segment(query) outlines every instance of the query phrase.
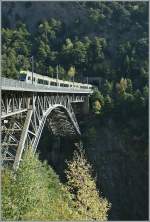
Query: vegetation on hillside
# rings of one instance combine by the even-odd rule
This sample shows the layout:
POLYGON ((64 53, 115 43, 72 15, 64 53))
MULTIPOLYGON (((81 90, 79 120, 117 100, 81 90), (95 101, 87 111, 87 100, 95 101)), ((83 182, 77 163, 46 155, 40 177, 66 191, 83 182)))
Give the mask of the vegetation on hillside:
POLYGON ((131 80, 134 88, 140 88, 147 83, 148 77, 148 2, 81 2, 80 4, 83 9, 87 11, 88 17, 88 30, 78 20, 78 24, 71 24, 71 29, 69 30, 65 28, 65 24, 60 20, 52 18, 48 20, 43 20, 38 23, 35 32, 29 32, 27 26, 21 20, 21 18, 17 20, 15 29, 8 28, 3 19, 2 38, 2 75, 16 78, 20 69, 31 69, 30 58, 33 54, 35 65, 35 71, 44 75, 52 76, 56 77, 56 65, 59 64, 59 78, 68 78, 68 71, 71 67, 75 67, 76 73, 76 78, 80 79, 84 76, 99 76, 105 80, 118 81, 122 78, 127 78, 131 80), (80 31, 84 29, 84 33, 80 31))
POLYGON ((78 160, 74 160, 68 164, 68 184, 64 185, 60 182, 58 177, 51 167, 46 164, 46 162, 42 163, 38 158, 38 154, 34 155, 31 149, 28 149, 24 154, 19 169, 15 172, 7 168, 2 171, 2 216, 3 220, 39 220, 43 221, 50 220, 75 220, 88 219, 92 220, 95 218, 102 220, 107 218, 109 208, 109 204, 107 200, 99 196, 99 194, 96 188, 95 181, 91 178, 90 166, 85 159, 82 154, 83 153, 78 154, 78 160), (75 184, 79 185, 78 196, 77 200, 75 197, 76 196, 74 192, 75 184), (83 174, 86 172, 84 179, 80 181, 75 175, 83 174), (75 164, 80 164, 80 168, 71 168, 75 164), (91 198, 87 195, 88 193, 92 194, 91 198), (82 208, 81 206, 80 202, 82 203, 82 208), (74 181, 74 184, 71 183, 74 181))
POLYGON ((103 221, 107 220, 108 216, 108 210, 110 209, 110 205, 107 200, 106 198, 105 200, 97 190, 95 180, 92 178, 91 173, 92 171, 91 166, 87 161, 83 152, 80 148, 79 150, 78 150, 74 152, 74 156, 72 161, 68 162, 68 168, 66 172, 68 181, 67 183, 67 187, 69 191, 73 193, 77 211, 81 217, 82 220, 86 219, 87 220, 99 220, 103 221))

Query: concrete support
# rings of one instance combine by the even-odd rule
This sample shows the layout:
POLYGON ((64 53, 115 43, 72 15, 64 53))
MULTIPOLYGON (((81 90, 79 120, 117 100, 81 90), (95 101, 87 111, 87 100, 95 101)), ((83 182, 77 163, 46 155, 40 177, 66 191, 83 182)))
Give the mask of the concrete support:
POLYGON ((27 116, 25 121, 21 136, 18 148, 16 154, 14 163, 13 168, 16 170, 18 168, 21 158, 22 154, 26 139, 28 131, 28 130, 30 123, 33 111, 34 110, 28 110, 27 116))
POLYGON ((89 113, 89 97, 88 95, 85 99, 85 100, 82 107, 83 107, 82 110, 83 114, 85 114, 85 115, 89 113))

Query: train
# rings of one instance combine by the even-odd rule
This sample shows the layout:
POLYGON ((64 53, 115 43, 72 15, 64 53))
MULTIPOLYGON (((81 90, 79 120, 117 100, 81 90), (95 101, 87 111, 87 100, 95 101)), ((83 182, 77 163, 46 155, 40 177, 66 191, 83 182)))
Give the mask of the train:
POLYGON ((52 86, 63 87, 75 88, 84 89, 91 89, 94 87, 90 84, 87 84, 75 82, 71 82, 67 81, 54 78, 53 78, 39 74, 33 72, 33 75, 32 73, 31 71, 20 71, 19 80, 20 81, 25 81, 27 83, 39 84, 52 86), (32 80, 32 75, 33 77, 33 79, 32 80))

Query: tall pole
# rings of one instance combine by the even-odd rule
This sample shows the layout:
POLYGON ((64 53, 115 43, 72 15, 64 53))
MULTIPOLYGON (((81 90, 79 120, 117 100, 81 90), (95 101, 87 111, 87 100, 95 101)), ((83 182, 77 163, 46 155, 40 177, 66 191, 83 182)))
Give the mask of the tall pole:
POLYGON ((87 77, 87 85, 88 83, 88 75, 87 77))
POLYGON ((58 64, 56 70, 57 68, 57 87, 58 85, 58 64))
POLYGON ((34 59, 32 55, 31 59, 32 65, 32 85, 33 83, 33 78, 34 66, 34 59))

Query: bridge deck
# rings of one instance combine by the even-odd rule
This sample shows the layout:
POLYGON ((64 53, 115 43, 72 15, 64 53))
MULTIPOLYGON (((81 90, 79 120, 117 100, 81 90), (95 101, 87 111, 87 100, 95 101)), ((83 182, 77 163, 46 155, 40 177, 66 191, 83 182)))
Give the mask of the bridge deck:
POLYGON ((16 91, 33 92, 48 92, 59 93, 82 94, 91 94, 92 92, 92 90, 90 89, 83 89, 73 88, 65 87, 53 86, 38 84, 32 84, 16 80, 6 78, 2 77, 1 80, 1 88, 2 90, 11 91, 16 91))

